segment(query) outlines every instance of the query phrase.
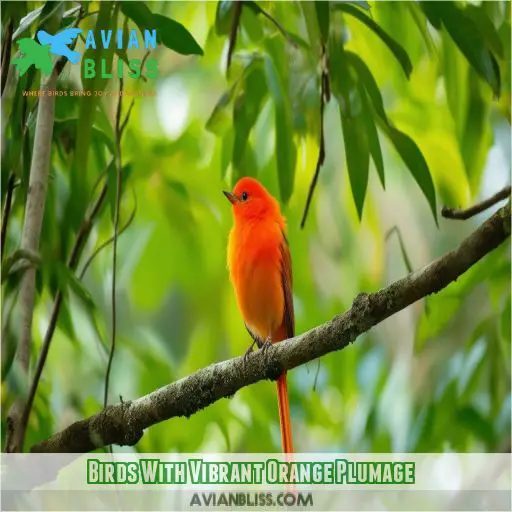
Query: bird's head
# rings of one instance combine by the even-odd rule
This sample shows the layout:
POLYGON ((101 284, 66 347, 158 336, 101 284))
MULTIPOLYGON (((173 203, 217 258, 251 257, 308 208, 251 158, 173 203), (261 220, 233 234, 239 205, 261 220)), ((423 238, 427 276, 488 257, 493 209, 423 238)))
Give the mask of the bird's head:
POLYGON ((43 45, 49 44, 53 36, 50 35, 50 34, 43 30, 41 30, 37 32, 37 38, 40 44, 43 45))
POLYGON ((247 219, 273 217, 277 220, 281 219, 279 205, 275 198, 266 190, 264 186, 255 179, 248 177, 244 177, 237 182, 232 192, 223 191, 226 197, 232 204, 235 218, 240 219, 247 219))

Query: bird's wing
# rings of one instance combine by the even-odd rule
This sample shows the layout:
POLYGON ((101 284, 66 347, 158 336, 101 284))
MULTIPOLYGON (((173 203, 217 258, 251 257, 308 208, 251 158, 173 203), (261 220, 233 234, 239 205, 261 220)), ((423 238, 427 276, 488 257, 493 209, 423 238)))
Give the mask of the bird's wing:
POLYGON ((292 292, 293 284, 292 269, 291 256, 287 239, 283 230, 282 232, 281 253, 281 276, 284 298, 284 311, 283 324, 287 338, 290 338, 294 336, 294 316, 293 297, 292 292))
POLYGON ((82 31, 82 29, 76 28, 69 28, 61 31, 54 36, 54 43, 67 45, 71 43, 82 31))

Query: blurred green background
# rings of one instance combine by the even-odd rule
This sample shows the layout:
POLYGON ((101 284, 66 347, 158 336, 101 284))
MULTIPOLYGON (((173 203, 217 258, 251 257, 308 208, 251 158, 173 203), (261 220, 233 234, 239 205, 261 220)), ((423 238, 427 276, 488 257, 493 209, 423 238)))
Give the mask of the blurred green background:
MULTIPOLYGON (((222 194, 242 175, 256 175, 280 201, 287 220, 293 264, 296 332, 303 332, 348 309, 357 293, 374 291, 423 266, 459 244, 491 211, 464 222, 443 219, 438 213, 442 205, 467 206, 510 183, 510 2, 330 2, 318 6, 307 2, 247 2, 242 9, 231 67, 226 74, 226 62, 235 6, 230 2, 134 2, 130 8, 111 6, 107 16, 112 26, 141 27, 145 17, 160 14, 183 25, 205 54, 184 56, 169 40, 151 53, 158 61, 159 79, 124 80, 124 91, 148 93, 136 98, 122 142, 123 179, 120 223, 123 227, 135 209, 135 217, 119 238, 117 276, 117 343, 110 382, 109 403, 137 398, 209 364, 243 354, 250 342, 235 302, 226 267, 226 241, 232 221, 230 206, 222 194), (325 108, 325 158, 304 230, 300 223, 319 151, 321 46, 328 48, 331 97, 325 108), (385 171, 385 190, 376 169, 385 171), (381 94, 387 120, 378 107, 381 94)), ((352 346, 288 373, 296 451, 378 452, 497 451, 510 449, 510 243, 505 243, 438 295, 418 302, 372 329, 352 346)), ((114 131, 117 96, 96 99, 57 97, 49 189, 44 218, 34 324, 33 364, 37 360, 58 289, 65 295, 29 424, 26 447, 101 409, 111 330, 112 244, 98 253, 82 278, 81 270, 95 249, 112 236, 115 198, 114 131), (74 273, 65 267, 83 218, 106 182, 108 191, 74 273)), ((274 382, 252 385, 188 418, 176 418, 150 428, 135 448, 114 448, 147 452, 279 452, 280 440, 274 382)), ((40 72, 19 77, 12 65, 2 97, 2 206, 12 179, 14 192, 4 254, 9 254, 19 246, 38 99, 23 97, 20 91, 39 88, 40 72)), ((2 372, 2 428, 12 400, 26 392, 27 383, 13 359, 18 330, 16 280, 8 278, 3 285, 2 372)), ((31 37, 58 14, 60 27, 76 21, 76 2, 2 2, 2 47, 22 23, 23 37, 31 37), (26 15, 42 7, 28 22, 26 15)), ((79 67, 67 65, 58 81, 60 90, 82 89, 79 67)), ((78 25, 86 31, 95 27, 99 3, 84 3, 85 15, 78 25)), ((100 86, 117 92, 119 81, 113 78, 100 86)), ((123 118, 132 98, 123 99, 123 118)), ((128 50, 128 55, 141 57, 144 51, 128 50)), ((10 50, 14 59, 17 35, 10 50)), ((110 59, 124 58, 117 50, 110 59)), ((75 47, 83 53, 83 39, 75 47)))

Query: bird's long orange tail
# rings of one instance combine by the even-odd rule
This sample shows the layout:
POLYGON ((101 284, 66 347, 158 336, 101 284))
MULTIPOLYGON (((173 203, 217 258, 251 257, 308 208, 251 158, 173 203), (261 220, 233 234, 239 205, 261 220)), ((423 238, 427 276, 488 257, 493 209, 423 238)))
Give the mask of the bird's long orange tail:
POLYGON ((293 453, 293 448, 291 427, 290 412, 288 397, 286 371, 277 380, 277 392, 281 435, 283 453, 293 453))

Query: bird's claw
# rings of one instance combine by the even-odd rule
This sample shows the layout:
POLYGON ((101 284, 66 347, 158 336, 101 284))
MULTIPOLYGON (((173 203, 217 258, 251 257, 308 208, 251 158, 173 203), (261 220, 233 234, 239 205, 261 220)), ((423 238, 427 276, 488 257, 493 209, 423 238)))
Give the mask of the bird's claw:
POLYGON ((244 355, 243 357, 244 365, 248 360, 249 356, 253 351, 253 345, 251 345, 247 350, 244 355))
POLYGON ((261 348, 263 354, 265 355, 270 347, 271 347, 272 343, 270 339, 271 338, 267 338, 263 344, 261 348))

